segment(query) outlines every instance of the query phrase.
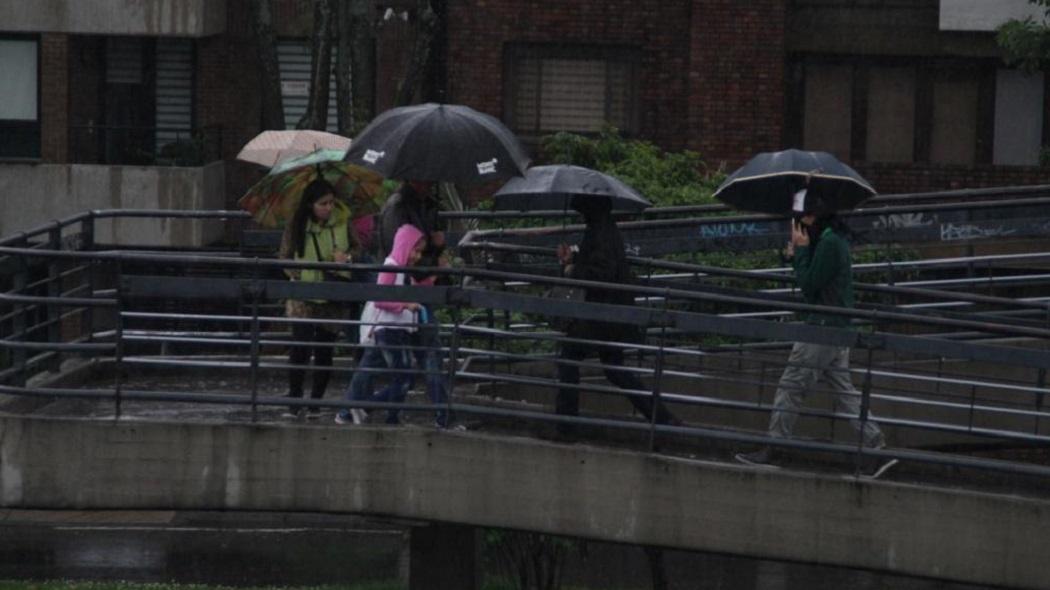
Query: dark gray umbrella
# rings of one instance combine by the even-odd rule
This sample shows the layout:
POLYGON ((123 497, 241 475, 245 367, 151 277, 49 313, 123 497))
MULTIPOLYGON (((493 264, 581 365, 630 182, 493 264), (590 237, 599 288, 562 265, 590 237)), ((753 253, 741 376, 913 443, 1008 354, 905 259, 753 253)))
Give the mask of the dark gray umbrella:
POLYGON ((517 137, 496 118, 465 106, 428 103, 391 109, 381 114, 354 138, 344 160, 374 170, 386 177, 407 180, 471 183, 502 179, 522 174, 530 161, 517 137))
POLYGON ((610 198, 614 210, 642 211, 652 204, 634 189, 616 178, 598 171, 573 165, 548 165, 529 168, 523 177, 510 179, 495 195, 495 208, 502 210, 568 210, 581 199, 601 197, 610 198))
POLYGON ((785 151, 760 153, 728 177, 713 195, 725 203, 741 210, 784 215, 791 214, 793 195, 803 187, 807 187, 807 198, 816 198, 831 211, 852 209, 865 200, 875 195, 876 191, 857 172, 828 153, 790 149, 785 151))

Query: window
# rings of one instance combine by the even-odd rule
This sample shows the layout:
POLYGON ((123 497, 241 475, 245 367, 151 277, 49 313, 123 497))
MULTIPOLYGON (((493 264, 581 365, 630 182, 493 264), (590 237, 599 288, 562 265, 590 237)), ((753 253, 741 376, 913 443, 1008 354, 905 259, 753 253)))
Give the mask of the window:
POLYGON ((932 91, 933 108, 932 112, 929 160, 934 163, 965 165, 975 164, 978 130, 978 117, 979 79, 951 72, 936 76, 933 82, 932 91))
POLYGON ((950 165, 1037 165, 1044 140, 1045 80, 1043 73, 1027 76, 1016 70, 1001 69, 994 60, 939 60, 912 58, 809 57, 798 60, 791 66, 786 136, 788 143, 809 149, 827 151, 844 160, 895 163, 925 162, 950 165))
POLYGON ((804 134, 803 142, 807 149, 827 151, 844 160, 850 158, 852 135, 852 94, 853 82, 851 66, 814 64, 806 67, 805 77, 804 134))
POLYGON ((1038 165, 1041 146, 1043 142, 1042 135, 1044 123, 1044 76, 1042 72, 1031 75, 1026 75, 1017 70, 1000 69, 997 73, 995 108, 994 156, 993 160, 996 165, 1038 165))
MULTIPOLYGON (((306 41, 285 39, 278 42, 277 47, 286 129, 295 129, 299 121, 306 112, 308 105, 311 79, 312 57, 310 44, 306 41)), ((333 51, 329 84, 329 94, 327 112, 326 131, 338 134, 337 95, 337 85, 335 77, 337 52, 333 51)))
POLYGON ((5 137, 0 143, 0 157, 11 158, 40 158, 41 152, 39 110, 39 55, 38 40, 29 38, 1 37, 0 42, 0 98, 0 136, 5 137))
POLYGON ((914 156, 916 85, 916 72, 914 68, 902 67, 873 67, 869 72, 868 81, 866 159, 877 162, 896 162, 900 163, 913 162, 914 156))
POLYGON ((509 127, 528 138, 559 131, 590 133, 599 131, 607 123, 629 133, 637 131, 638 77, 638 51, 628 48, 571 47, 572 46, 509 46, 505 54, 505 76, 504 80, 505 114, 509 127))

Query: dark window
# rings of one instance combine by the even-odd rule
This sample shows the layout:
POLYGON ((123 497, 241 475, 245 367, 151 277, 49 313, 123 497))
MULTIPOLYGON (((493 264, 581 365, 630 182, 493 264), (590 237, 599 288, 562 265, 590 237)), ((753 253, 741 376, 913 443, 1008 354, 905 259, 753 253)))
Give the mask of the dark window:
POLYGON ((995 60, 939 60, 898 58, 810 57, 797 60, 789 71, 792 77, 786 138, 788 145, 800 145, 807 149, 828 151, 846 160, 897 163, 924 162, 955 165, 996 164, 1036 164, 1043 141, 1044 79, 1041 75, 1027 77, 1014 70, 999 69, 995 60))
POLYGON ((0 135, 4 138, 0 143, 0 158, 39 158, 41 154, 41 137, 39 110, 39 40, 33 37, 3 36, 0 40, 0 98, 0 135))
POLYGON ((533 137, 559 131, 590 133, 599 131, 604 125, 612 125, 629 134, 637 130, 639 52, 631 48, 582 46, 510 45, 505 52, 504 107, 505 117, 510 127, 524 136, 533 137))

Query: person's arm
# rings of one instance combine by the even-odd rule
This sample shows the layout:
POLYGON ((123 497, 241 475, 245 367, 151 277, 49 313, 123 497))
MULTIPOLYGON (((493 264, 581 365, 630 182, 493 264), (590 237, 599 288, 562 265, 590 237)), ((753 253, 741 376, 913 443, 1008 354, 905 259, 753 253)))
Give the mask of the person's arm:
POLYGON ((846 254, 845 244, 836 236, 830 234, 819 241, 815 248, 810 245, 801 246, 796 249, 793 266, 795 270, 797 284, 807 299, 816 300, 819 292, 830 284, 843 267, 846 254))

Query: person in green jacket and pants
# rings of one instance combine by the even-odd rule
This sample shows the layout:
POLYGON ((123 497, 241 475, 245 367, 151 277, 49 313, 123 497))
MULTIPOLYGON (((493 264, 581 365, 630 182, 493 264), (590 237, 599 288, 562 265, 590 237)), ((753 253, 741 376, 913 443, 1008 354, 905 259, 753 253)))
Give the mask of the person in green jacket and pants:
MULTIPOLYGON (((792 221, 792 236, 785 252, 792 261, 797 283, 806 303, 824 306, 850 308, 854 306, 851 257, 847 238, 848 230, 834 214, 834 210, 826 206, 813 194, 807 200, 807 192, 804 188, 795 195, 793 209, 797 221, 792 221)), ((809 389, 822 379, 836 392, 837 412, 853 416, 860 415, 861 395, 852 385, 849 372, 849 347, 800 342, 795 342, 776 392, 768 432, 774 438, 791 438, 802 404, 809 389)), ((857 417, 850 420, 851 425, 862 435, 865 446, 876 448, 885 446, 884 436, 870 412, 863 426, 857 417)), ((735 455, 738 461, 747 464, 777 468, 777 450, 767 446, 754 452, 735 455)), ((843 315, 812 313, 804 317, 809 324, 845 328, 849 327, 850 319, 843 315)), ((869 461, 863 468, 866 475, 876 477, 896 463, 896 459, 888 461, 869 461)))

